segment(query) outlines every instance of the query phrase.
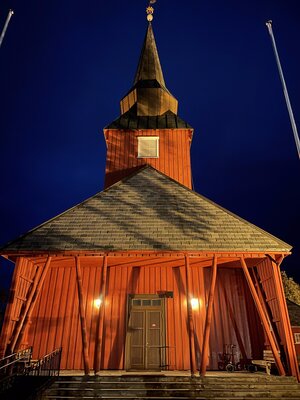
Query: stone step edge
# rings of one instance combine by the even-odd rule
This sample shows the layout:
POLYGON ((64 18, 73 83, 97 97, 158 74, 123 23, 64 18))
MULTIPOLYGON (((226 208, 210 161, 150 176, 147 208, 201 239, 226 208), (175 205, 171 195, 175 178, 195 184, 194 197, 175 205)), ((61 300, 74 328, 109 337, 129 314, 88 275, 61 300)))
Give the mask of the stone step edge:
MULTIPOLYGON (((180 396, 172 397, 173 396, 167 397, 160 396, 158 397, 150 396, 137 397, 115 396, 101 396, 101 399, 110 399, 110 400, 114 399, 129 400, 133 399, 133 400, 137 399, 150 400, 167 400, 165 399, 174 400, 207 400, 207 398, 202 396, 203 397, 178 397, 180 396)), ((43 400, 52 399, 95 399, 95 397, 93 396, 58 396, 45 395, 41 397, 43 400)), ((273 399, 271 398, 267 398, 271 400, 273 399)), ((237 400, 239 400, 238 397, 237 400)))
MULTIPOLYGON (((62 379, 64 380, 58 379, 60 380, 55 380, 55 382, 64 382, 85 383, 95 384, 100 383, 118 384, 122 383, 133 384, 146 383, 144 384, 151 383, 162 384, 166 383, 173 384, 202 384, 208 382, 206 381, 199 380, 183 381, 179 380, 175 381, 169 380, 133 380, 135 381, 127 380, 120 380, 116 381, 112 380, 84 380, 68 379, 70 380, 62 379)), ((235 382, 244 382, 247 380, 242 380, 244 381, 233 381, 235 382)), ((284 382, 277 382, 275 383, 281 384, 284 382)), ((228 379, 228 381, 232 381, 233 380, 228 379)), ((289 382, 294 382, 292 381, 286 381, 289 382)), ((251 382, 255 382, 257 381, 253 381, 251 382)), ((223 382, 222 380, 220 383, 223 382)))
POLYGON ((200 379, 182 380, 120 380, 99 380, 89 379, 85 380, 73 379, 56 379, 55 382, 62 382, 85 383, 91 384, 102 383, 118 384, 123 383, 133 384, 144 383, 153 383, 160 384, 158 383, 179 384, 220 384, 229 382, 239 384, 272 384, 276 385, 285 384, 298 383, 296 379, 284 379, 280 380, 274 379, 240 379, 232 378, 228 377, 223 379, 214 379, 204 380, 200 379))
POLYGON ((156 386, 165 385, 169 385, 171 386, 176 385, 192 387, 194 386, 209 387, 223 386, 227 384, 233 385, 241 387, 251 388, 251 386, 268 386, 272 387, 281 386, 279 387, 286 386, 286 387, 293 386, 300 386, 297 382, 284 382, 286 383, 278 382, 266 382, 254 383, 252 382, 238 383, 230 381, 226 382, 219 383, 187 382, 155 382, 157 381, 151 382, 152 381, 146 382, 122 382, 124 381, 114 382, 104 381, 98 382, 88 381, 84 382, 68 381, 55 381, 52 385, 70 385, 68 384, 77 385, 114 385, 118 386, 123 385, 158 385, 156 386))
MULTIPOLYGON (((183 388, 179 388, 157 387, 155 388, 151 387, 83 387, 79 386, 73 387, 61 385, 55 386, 57 385, 52 385, 47 389, 64 390, 98 390, 102 391, 106 390, 110 390, 114 391, 119 390, 132 391, 145 390, 160 391, 158 390, 167 391, 173 391, 204 390, 209 391, 213 390, 220 391, 227 388, 213 386, 211 387, 204 386, 200 387, 195 387, 191 386, 183 388)), ((251 389, 251 390, 258 391, 264 390, 271 391, 277 391, 290 390, 300 391, 300 386, 293 385, 293 386, 283 385, 276 387, 271 387, 265 384, 264 387, 232 387, 229 382, 228 386, 231 391, 243 391, 251 389)))
POLYGON ((195 391, 201 391, 204 389, 200 388, 170 388, 119 388, 80 388, 60 387, 51 387, 46 390, 48 391, 55 391, 53 390, 60 391, 64 390, 66 391, 70 390, 71 391, 121 391, 119 390, 126 391, 176 391, 188 391, 186 392, 195 391))
POLYGON ((183 381, 115 381, 117 382, 109 381, 93 381, 89 380, 85 381, 67 380, 56 380, 53 384, 86 384, 90 385, 101 384, 114 384, 118 385, 125 384, 135 385, 142 384, 156 384, 156 385, 160 384, 165 385, 165 384, 172 385, 223 385, 227 383, 238 385, 275 385, 273 386, 282 385, 294 385, 298 384, 297 381, 288 381, 284 382, 272 381, 264 381, 260 382, 250 381, 241 381, 241 382, 228 379, 228 381, 217 382, 201 381, 193 381, 189 382, 183 381))
MULTIPOLYGON (((211 400, 210 397, 178 397, 179 396, 173 397, 161 397, 163 396, 157 397, 144 397, 146 396, 140 397, 113 396, 102 396, 101 399, 118 400, 116 399, 125 400, 133 400, 137 399, 148 400, 167 400, 165 399, 174 400, 211 400)), ((52 399, 96 399, 92 396, 79 396, 81 397, 73 396, 55 396, 47 395, 42 397, 43 400, 52 399)), ((268 399, 269 400, 278 400, 278 397, 268 396, 269 397, 257 398, 253 397, 249 399, 249 396, 234 396, 234 400, 247 400, 251 399, 256 400, 268 399)), ((287 400, 296 399, 298 398, 284 397, 280 397, 280 400, 287 400)), ((224 397, 218 399, 222 400, 233 400, 231 395, 230 397, 224 397)), ((215 396, 212 400, 218 400, 215 396)))
POLYGON ((63 379, 73 378, 78 379, 95 379, 99 378, 112 379, 118 379, 122 378, 131 380, 132 379, 145 379, 150 378, 166 379, 175 380, 180 379, 184 380, 197 379, 207 380, 220 379, 226 379, 230 378, 241 379, 253 378, 258 379, 279 380, 286 379, 296 379, 295 377, 291 376, 270 375, 266 374, 254 374, 256 373, 249 374, 245 374, 243 373, 233 374, 229 372, 229 373, 221 375, 209 376, 201 376, 198 374, 192 376, 174 375, 132 375, 128 374, 112 375, 102 374, 104 375, 93 374, 87 375, 83 375, 60 374, 59 377, 63 379))

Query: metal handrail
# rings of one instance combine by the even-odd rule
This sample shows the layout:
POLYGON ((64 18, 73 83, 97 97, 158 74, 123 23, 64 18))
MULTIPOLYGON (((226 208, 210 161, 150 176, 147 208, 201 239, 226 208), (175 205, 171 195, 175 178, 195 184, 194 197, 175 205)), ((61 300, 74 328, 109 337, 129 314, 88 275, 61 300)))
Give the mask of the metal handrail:
POLYGON ((37 396, 54 380, 57 375, 59 377, 62 348, 55 349, 55 350, 36 361, 32 361, 32 348, 29 348, 5 357, 0 360, 0 395, 7 390, 13 388, 17 383, 18 375, 39 377, 35 379, 35 383, 32 388, 32 394, 30 399, 40 398, 37 396), (42 380, 38 378, 42 376, 42 380))
POLYGON ((21 362, 30 364, 31 359, 32 355, 32 347, 31 347, 24 349, 12 354, 5 357, 0 360, 0 374, 6 374, 7 372, 6 368, 8 368, 10 372, 10 374, 13 369, 13 366, 16 365, 21 362))
POLYGON ((42 376, 59 376, 60 370, 60 364, 61 358, 62 348, 60 347, 49 353, 40 359, 36 361, 32 361, 30 367, 26 372, 27 375, 42 376))
POLYGON ((62 348, 58 348, 51 352, 47 354, 43 357, 35 361, 32 361, 32 347, 28 348, 12 354, 0 359, 0 375, 33 375, 37 376, 41 375, 46 376, 58 376, 60 371, 60 365, 62 348))

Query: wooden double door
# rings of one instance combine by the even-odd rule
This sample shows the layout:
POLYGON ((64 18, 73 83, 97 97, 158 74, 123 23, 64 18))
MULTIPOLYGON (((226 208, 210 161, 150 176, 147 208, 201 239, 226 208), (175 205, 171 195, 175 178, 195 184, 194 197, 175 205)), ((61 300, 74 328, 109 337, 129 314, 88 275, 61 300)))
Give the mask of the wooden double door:
POLYGON ((130 295, 128 299, 128 317, 127 332, 126 355, 126 369, 137 370, 160 370, 165 368, 165 320, 164 299, 157 296, 141 295, 130 295))

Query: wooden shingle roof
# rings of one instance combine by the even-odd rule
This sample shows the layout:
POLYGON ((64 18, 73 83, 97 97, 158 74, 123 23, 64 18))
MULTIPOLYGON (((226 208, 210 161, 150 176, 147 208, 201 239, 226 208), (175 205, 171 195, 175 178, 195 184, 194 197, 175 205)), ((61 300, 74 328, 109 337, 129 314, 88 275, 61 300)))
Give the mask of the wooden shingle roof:
POLYGON ((50 252, 72 250, 111 251, 144 250, 230 251, 253 251, 257 252, 290 251, 291 246, 233 214, 225 209, 152 168, 147 165, 131 176, 117 183, 34 229, 0 249, 0 254, 9 254, 15 251, 45 251, 50 252))

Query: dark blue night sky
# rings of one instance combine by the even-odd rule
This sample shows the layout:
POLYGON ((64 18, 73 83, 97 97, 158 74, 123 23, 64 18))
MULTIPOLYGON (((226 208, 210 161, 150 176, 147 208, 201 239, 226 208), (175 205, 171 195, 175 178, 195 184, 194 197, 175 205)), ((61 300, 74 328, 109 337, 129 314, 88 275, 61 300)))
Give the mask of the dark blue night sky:
MULTIPOLYGON (((183 1, 156 0, 153 27, 167 86, 179 101, 179 115, 195 128, 192 152, 194 190, 294 246, 293 254, 284 261, 283 268, 300 282, 300 165, 270 41, 264 22, 271 19, 297 124, 300 130, 300 0, 187 0, 183 1)), ((103 189, 105 161, 105 146, 102 129, 119 115, 119 101, 132 85, 147 24, 145 10, 147 2, 140 0, 89 0, 85 1, 71 0, 2 0, 0 4, 0 25, 2 30, 9 8, 15 11, 0 51, 0 124, 1 144, 0 243, 3 244, 103 189)), ((6 280, 12 269, 2 260, 0 266, 0 279, 6 280)))

